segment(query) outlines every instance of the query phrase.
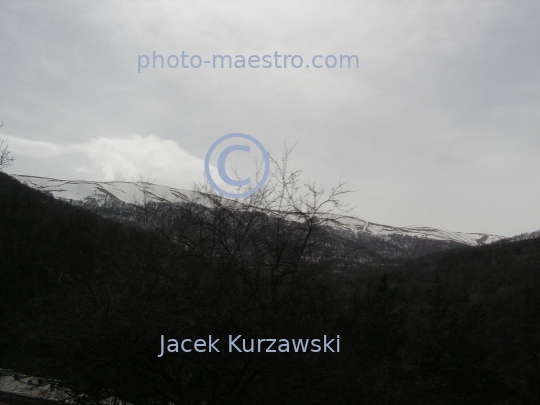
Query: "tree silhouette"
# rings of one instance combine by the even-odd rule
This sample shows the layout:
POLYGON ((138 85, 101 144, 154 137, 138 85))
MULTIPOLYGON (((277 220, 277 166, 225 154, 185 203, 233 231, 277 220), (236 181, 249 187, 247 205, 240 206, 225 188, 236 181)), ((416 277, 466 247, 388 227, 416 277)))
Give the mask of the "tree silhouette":
MULTIPOLYGON (((2 170, 12 165, 13 164, 15 159, 8 149, 7 138, 2 138, 4 139, 0 139, 0 170, 2 170)), ((3 121, 0 125, 0 128, 4 127, 3 126, 3 121)))

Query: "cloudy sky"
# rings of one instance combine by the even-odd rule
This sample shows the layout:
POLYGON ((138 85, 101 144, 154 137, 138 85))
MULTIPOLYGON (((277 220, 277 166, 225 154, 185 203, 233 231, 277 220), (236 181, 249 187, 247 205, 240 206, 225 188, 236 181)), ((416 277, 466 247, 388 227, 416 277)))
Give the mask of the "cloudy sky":
POLYGON ((507 236, 540 228, 540 1, 258 1, 151 2, 105 1, 0 1, 0 121, 4 122, 0 137, 9 137, 9 146, 17 160, 7 172, 65 179, 106 180, 136 180, 151 177, 156 183, 183 188, 204 180, 203 163, 209 146, 222 135, 238 131, 256 137, 274 157, 282 154, 284 141, 297 145, 290 160, 294 167, 303 169, 305 178, 332 187, 341 177, 355 192, 346 198, 361 219, 392 225, 426 225, 458 231, 492 233, 507 236), (314 55, 358 54, 359 68, 250 68, 214 69, 209 65, 193 68, 150 67, 138 73, 138 55, 152 55, 153 51, 164 56, 185 54, 211 60, 213 54, 250 55, 280 54, 301 55, 306 65, 314 55))

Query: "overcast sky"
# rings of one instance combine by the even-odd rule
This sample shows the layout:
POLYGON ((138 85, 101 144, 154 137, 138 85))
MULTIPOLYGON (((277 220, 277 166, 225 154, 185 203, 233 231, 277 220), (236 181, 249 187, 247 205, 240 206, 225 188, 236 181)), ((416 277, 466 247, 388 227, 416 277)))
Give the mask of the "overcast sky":
POLYGON ((507 236, 540 229, 540 1, 282 1, 128 2, 20 1, 0 0, 0 121, 4 122, 0 137, 7 137, 17 161, 7 172, 65 179, 104 180, 136 180, 150 176, 156 183, 189 189, 194 181, 203 181, 203 160, 210 145, 221 136, 235 131, 255 136, 274 157, 282 153, 284 140, 296 146, 290 161, 294 167, 304 169, 304 177, 332 187, 341 177, 355 193, 347 198, 361 219, 391 225, 427 225, 456 231, 492 233, 507 236), (137 69, 138 56, 155 52, 162 55, 197 54, 208 60, 215 54, 248 55, 299 54, 307 64, 314 55, 358 54, 359 68, 213 69, 208 65, 196 68, 137 69))

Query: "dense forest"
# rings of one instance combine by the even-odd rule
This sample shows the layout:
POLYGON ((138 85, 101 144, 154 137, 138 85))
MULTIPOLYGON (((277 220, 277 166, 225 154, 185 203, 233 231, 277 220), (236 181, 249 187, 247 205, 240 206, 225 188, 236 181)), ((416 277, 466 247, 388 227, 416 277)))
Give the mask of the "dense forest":
POLYGON ((98 404, 111 396, 136 404, 540 404, 540 238, 469 248, 459 248, 407 261, 361 264, 345 260, 342 251, 333 249, 331 232, 313 216, 297 222, 232 205, 163 207, 150 212, 146 206, 137 213, 147 226, 115 220, 52 198, 0 173, 0 368, 62 381, 78 404, 98 404), (226 340, 230 334, 252 338, 305 339, 340 336, 340 353, 268 353, 168 353, 160 358, 160 336, 198 338, 210 335, 226 340))

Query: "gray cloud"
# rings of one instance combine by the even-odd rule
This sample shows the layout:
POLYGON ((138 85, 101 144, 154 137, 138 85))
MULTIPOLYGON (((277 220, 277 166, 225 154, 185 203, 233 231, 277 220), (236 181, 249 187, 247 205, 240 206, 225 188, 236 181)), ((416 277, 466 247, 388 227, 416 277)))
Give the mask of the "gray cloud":
MULTIPOLYGON (((540 228, 540 99, 540 34, 539 3, 502 1, 326 2, 107 2, 77 3, 64 1, 26 2, 0 2, 0 119, 6 123, 2 130, 13 139, 42 142, 59 148, 131 140, 121 164, 111 172, 118 180, 130 172, 127 167, 158 172, 166 184, 193 176, 188 170, 175 179, 163 168, 137 166, 135 151, 152 135, 163 144, 169 141, 195 161, 201 161, 211 143, 224 133, 243 132, 257 137, 271 153, 279 154, 284 138, 291 144, 298 140, 292 162, 305 170, 306 177, 331 185, 341 177, 358 192, 348 198, 361 218, 394 225, 431 225, 460 231, 487 232, 508 235, 540 228), (235 70, 193 69, 150 69, 137 74, 137 54, 149 54, 154 50, 165 55, 182 52, 207 56, 219 53, 251 55, 278 52, 310 57, 315 54, 358 54, 360 69, 239 69, 235 70), (136 133, 142 143, 132 142, 136 133)), ((83 175, 72 154, 66 152, 53 159, 34 158, 18 149, 16 163, 10 170, 15 173, 74 178, 83 175)), ((95 159, 85 175, 104 176, 95 159)))

